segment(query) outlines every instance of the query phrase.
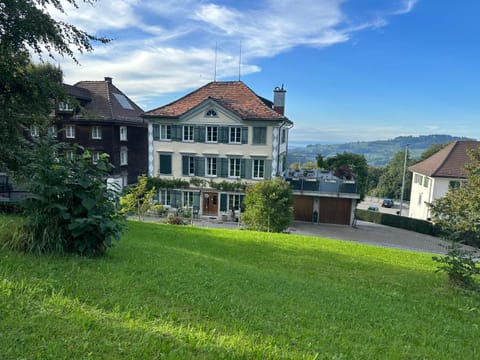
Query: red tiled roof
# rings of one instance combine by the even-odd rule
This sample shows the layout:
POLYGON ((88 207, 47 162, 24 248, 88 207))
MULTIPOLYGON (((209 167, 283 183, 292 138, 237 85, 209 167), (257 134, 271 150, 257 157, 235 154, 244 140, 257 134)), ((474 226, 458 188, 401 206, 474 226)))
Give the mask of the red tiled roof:
POLYGON ((108 120, 115 120, 135 122, 141 123, 143 121, 141 117, 143 110, 131 100, 109 80, 105 80, 103 81, 81 81, 75 84, 74 87, 86 90, 90 93, 91 101, 85 104, 84 107, 85 112, 81 114, 81 117, 87 117, 91 116, 108 120), (117 97, 123 98, 125 102, 123 106, 117 97))
POLYGON ((480 148, 480 142, 474 141, 454 141, 442 149, 425 160, 409 167, 410 171, 419 173, 427 176, 434 177, 461 178, 466 178, 465 165, 472 161, 467 153, 471 150, 480 148))
POLYGON ((237 115, 244 120, 264 120, 291 121, 284 116, 278 113, 266 104, 268 102, 256 94, 247 86, 242 81, 233 81, 231 82, 211 82, 202 87, 167 105, 146 112, 144 116, 167 117, 180 117, 197 106, 210 99, 237 115))

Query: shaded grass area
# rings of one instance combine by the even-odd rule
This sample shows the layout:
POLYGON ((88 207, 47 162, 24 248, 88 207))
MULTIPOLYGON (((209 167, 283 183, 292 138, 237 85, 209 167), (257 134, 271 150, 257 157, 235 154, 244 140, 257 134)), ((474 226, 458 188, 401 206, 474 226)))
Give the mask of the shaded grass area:
POLYGON ((431 255, 310 237, 128 222, 130 229, 118 247, 109 251, 106 257, 94 260, 77 257, 39 257, 0 251, 0 358, 59 359, 68 358, 125 359, 154 358, 229 358, 384 359, 444 359, 480 357, 480 300, 478 296, 449 288, 444 275, 435 273, 431 255))

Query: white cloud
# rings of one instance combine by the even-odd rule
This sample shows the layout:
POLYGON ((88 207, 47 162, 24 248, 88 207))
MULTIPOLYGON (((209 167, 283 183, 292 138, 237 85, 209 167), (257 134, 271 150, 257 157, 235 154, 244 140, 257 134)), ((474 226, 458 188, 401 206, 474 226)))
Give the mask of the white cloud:
POLYGON ((401 5, 401 9, 396 11, 378 11, 374 17, 355 17, 355 22, 343 8, 344 0, 267 0, 255 2, 229 2, 224 4, 220 1, 166 0, 161 2, 133 0, 103 0, 90 5, 79 2, 80 9, 75 9, 70 6, 65 7, 66 15, 55 12, 56 16, 93 34, 114 38, 110 44, 96 46, 93 53, 78 55, 81 66, 76 65, 68 59, 58 59, 64 71, 66 82, 71 83, 81 80, 99 80, 106 76, 111 76, 121 89, 138 102, 148 104, 150 98, 173 92, 184 91, 213 80, 215 52, 215 44, 218 43, 217 62, 217 79, 235 78, 238 73, 238 56, 240 41, 242 45, 242 75, 262 71, 256 64, 259 59, 274 56, 300 46, 323 48, 350 40, 354 32, 386 26, 388 16, 410 12, 416 4, 416 0, 389 0, 401 5))

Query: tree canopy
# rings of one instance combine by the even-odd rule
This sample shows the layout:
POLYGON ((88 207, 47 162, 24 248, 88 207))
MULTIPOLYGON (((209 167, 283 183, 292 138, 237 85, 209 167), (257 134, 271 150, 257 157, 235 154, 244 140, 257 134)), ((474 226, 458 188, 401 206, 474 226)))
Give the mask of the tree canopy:
POLYGON ((452 241, 461 242, 480 248, 480 149, 468 152, 472 161, 466 166, 467 176, 467 181, 457 188, 451 188, 444 197, 435 200, 430 205, 434 221, 441 229, 445 238, 452 241))
MULTIPOLYGON (((14 171, 20 168, 19 162, 23 157, 21 153, 25 146, 24 133, 32 124, 45 125, 49 120, 49 115, 52 109, 52 101, 59 99, 64 95, 62 85, 62 73, 59 68, 46 64, 32 64, 29 50, 41 57, 46 52, 51 58, 56 54, 69 57, 76 61, 74 52, 92 51, 92 42, 108 42, 108 39, 91 35, 80 29, 70 24, 56 20, 50 15, 49 10, 53 8, 59 11, 64 12, 61 0, 0 0, 0 167, 14 171)), ((77 7, 78 1, 72 0, 66 0, 62 3, 70 3, 77 7)), ((82 2, 92 3, 88 0, 82 2)))
POLYGON ((334 171, 335 176, 348 179, 355 179, 356 182, 359 189, 361 200, 365 197, 366 186, 368 174, 368 165, 364 155, 357 154, 346 152, 340 154, 336 154, 335 156, 324 159, 322 155, 318 154, 316 158, 318 167, 334 171))
MULTIPOLYGON (((402 182, 405 157, 405 150, 401 150, 396 153, 387 166, 384 172, 379 179, 377 188, 375 191, 374 195, 381 197, 396 199, 400 199, 401 195, 402 182)), ((412 176, 407 170, 405 174, 405 185, 403 198, 407 200, 410 198, 411 181, 412 176)), ((413 161, 410 157, 410 153, 407 149, 407 161, 406 166, 412 165, 413 161)))
POLYGON ((248 187, 246 191, 246 195, 244 200, 245 212, 242 218, 245 224, 251 229, 260 231, 275 232, 280 232, 288 228, 293 219, 293 202, 292 191, 289 183, 277 178, 272 180, 264 180, 248 187))

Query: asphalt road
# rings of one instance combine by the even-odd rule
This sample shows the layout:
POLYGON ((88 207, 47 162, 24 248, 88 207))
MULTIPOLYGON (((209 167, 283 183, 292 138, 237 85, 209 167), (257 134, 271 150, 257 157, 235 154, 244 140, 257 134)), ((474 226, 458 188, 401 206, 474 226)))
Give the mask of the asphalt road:
MULTIPOLYGON (((365 200, 360 203, 357 207, 360 209, 367 210, 369 206, 377 206, 380 212, 392 214, 396 214, 398 213, 400 209, 400 205, 398 201, 394 201, 394 206, 391 208, 385 208, 381 206, 383 199, 379 198, 370 197, 366 197, 365 200)), ((408 216, 409 206, 409 202, 404 201, 402 207, 402 212, 403 216, 408 216)))

